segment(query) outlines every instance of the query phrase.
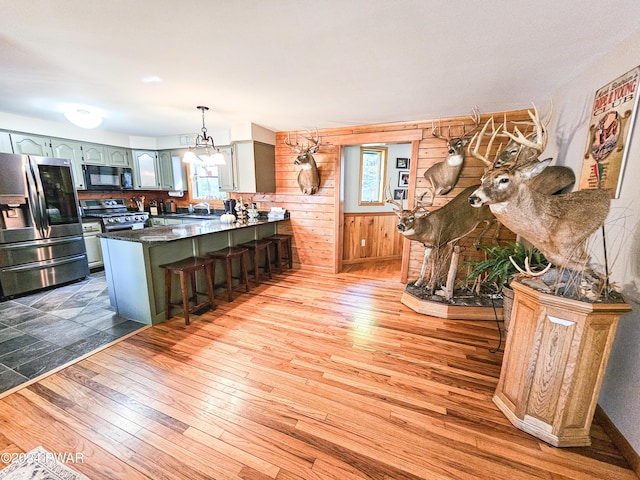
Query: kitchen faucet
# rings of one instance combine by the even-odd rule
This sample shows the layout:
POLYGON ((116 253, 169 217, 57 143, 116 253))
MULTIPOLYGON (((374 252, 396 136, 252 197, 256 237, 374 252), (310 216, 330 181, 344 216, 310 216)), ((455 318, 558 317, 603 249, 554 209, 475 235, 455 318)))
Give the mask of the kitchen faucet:
POLYGON ((210 214, 210 204, 207 202, 201 202, 194 205, 194 209, 201 208, 205 208, 207 214, 210 214))

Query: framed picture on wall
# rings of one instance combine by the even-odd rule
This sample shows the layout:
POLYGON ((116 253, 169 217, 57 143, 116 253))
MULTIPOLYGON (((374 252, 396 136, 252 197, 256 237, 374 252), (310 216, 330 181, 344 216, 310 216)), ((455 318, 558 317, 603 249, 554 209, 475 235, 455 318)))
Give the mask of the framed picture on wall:
POLYGON ((398 186, 401 187, 407 187, 409 184, 409 171, 400 171, 399 174, 398 186))
POLYGON ((624 169, 628 154, 628 148, 638 107, 638 86, 640 82, 640 65, 596 91, 589 126, 588 140, 580 176, 579 189, 605 188, 615 192, 615 198, 619 198, 624 169))
POLYGON ((402 200, 406 199, 407 189, 394 189, 393 195, 393 199, 396 200, 402 200))
POLYGON ((397 157, 396 160, 396 168, 399 169, 409 169, 410 159, 408 158, 401 157, 397 157))

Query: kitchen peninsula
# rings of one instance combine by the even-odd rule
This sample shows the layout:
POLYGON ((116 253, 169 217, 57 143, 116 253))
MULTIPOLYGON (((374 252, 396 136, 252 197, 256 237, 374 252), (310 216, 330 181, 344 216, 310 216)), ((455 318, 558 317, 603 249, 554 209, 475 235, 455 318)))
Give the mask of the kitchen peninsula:
MULTIPOLYGON (((261 219, 249 222, 221 223, 218 216, 213 219, 187 223, 134 230, 126 230, 100 234, 100 238, 109 293, 111 303, 118 314, 126 318, 147 324, 156 324, 165 320, 164 286, 164 270, 158 266, 192 256, 204 256, 209 252, 278 233, 278 223, 286 220, 273 220, 261 219)), ((180 295, 178 282, 173 282, 172 294, 174 298, 180 295)), ((221 282, 224 278, 222 269, 218 269, 217 276, 221 282)), ((205 289, 199 285, 199 290, 205 289)))

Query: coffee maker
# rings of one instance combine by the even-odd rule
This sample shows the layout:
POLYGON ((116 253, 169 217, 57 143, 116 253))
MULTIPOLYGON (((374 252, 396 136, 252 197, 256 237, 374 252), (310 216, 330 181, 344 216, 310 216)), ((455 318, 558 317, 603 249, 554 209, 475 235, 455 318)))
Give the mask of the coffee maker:
POLYGON ((225 199, 224 201, 223 199, 224 209, 226 214, 235 214, 236 199, 225 199))

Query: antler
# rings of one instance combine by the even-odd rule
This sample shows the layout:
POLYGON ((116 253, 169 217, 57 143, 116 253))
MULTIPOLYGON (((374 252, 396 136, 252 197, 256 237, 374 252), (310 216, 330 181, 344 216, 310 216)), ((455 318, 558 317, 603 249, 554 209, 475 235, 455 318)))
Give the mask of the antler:
POLYGON ((536 142, 530 140, 519 130, 517 126, 514 126, 514 134, 511 133, 506 130, 506 124, 503 133, 516 143, 532 149, 540 153, 542 153, 546 147, 548 139, 547 132, 544 124, 540 121, 537 109, 534 104, 534 111, 528 110, 528 114, 532 121, 513 122, 515 124, 533 126, 535 127, 536 137, 536 142))
POLYGON ((385 188, 385 203, 390 203, 396 206, 396 208, 400 211, 404 210, 402 204, 392 198, 390 186, 387 182, 387 184, 385 188))
POLYGON ((305 153, 309 153, 313 154, 319 149, 320 145, 320 139, 317 127, 314 136, 308 129, 307 132, 308 135, 303 137, 308 143, 299 144, 298 139, 298 132, 295 133, 295 144, 292 144, 290 140, 290 131, 288 134, 287 139, 283 143, 293 149, 296 153, 300 154, 305 153))
MULTIPOLYGON (((494 121, 492 116, 487 121, 480 132, 475 133, 469 143, 468 152, 475 158, 480 160, 488 166, 493 165, 494 161, 488 159, 494 140, 500 135, 500 130, 503 126, 503 124, 499 125, 497 129, 494 128, 494 121), (484 155, 479 153, 480 146, 483 138, 489 126, 491 124, 491 137, 485 151, 484 155)), ((499 152, 501 148, 501 144, 498 150, 499 152)))
POLYGON ((530 268, 530 262, 529 257, 525 257, 524 264, 525 262, 525 268, 524 270, 520 267, 518 265, 515 261, 512 256, 509 256, 509 259, 516 269, 521 273, 529 276, 536 277, 540 276, 547 272, 551 268, 552 264, 550 262, 541 272, 533 272, 530 268))
MULTIPOLYGON (((466 127, 464 123, 461 124, 462 128, 462 134, 457 138, 465 138, 469 137, 479 128, 480 124, 480 115, 478 107, 474 106, 472 109, 473 115, 469 117, 473 122, 474 124, 473 128, 468 132, 466 131, 466 127)), ((437 127, 432 120, 432 135, 437 138, 442 139, 449 141, 453 138, 451 134, 451 125, 447 125, 448 136, 441 135, 442 129, 439 119, 437 127)))

